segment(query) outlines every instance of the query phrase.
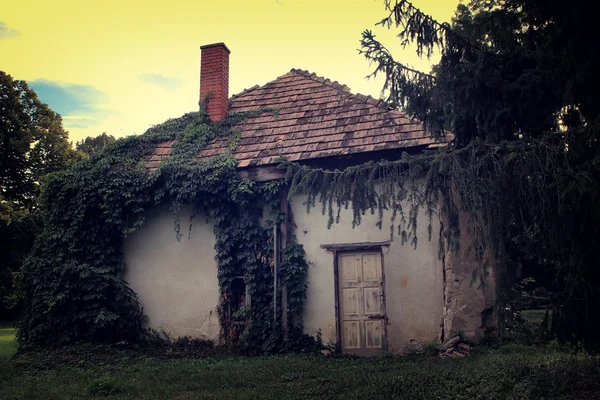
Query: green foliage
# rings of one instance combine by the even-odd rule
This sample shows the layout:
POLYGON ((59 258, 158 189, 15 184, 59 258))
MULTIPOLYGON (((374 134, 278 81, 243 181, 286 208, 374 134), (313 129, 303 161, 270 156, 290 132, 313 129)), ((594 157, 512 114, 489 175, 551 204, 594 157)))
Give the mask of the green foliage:
MULTIPOLYGON (((25 81, 15 80, 9 75, 0 70, 0 149, 0 203, 10 203, 15 210, 25 209, 35 203, 43 177, 51 173, 62 170, 71 164, 75 157, 75 152, 71 148, 68 140, 68 133, 63 129, 61 117, 39 101, 35 92, 30 89, 25 81)), ((0 219, 6 220, 4 214, 0 219)))
POLYGON ((559 131, 561 126, 578 127, 584 122, 594 121, 600 114, 598 91, 600 80, 595 72, 600 64, 600 55, 588 51, 594 46, 593 35, 595 23, 589 13, 586 0, 533 2, 522 0, 474 0, 458 6, 452 23, 439 23, 406 0, 384 0, 386 11, 390 14, 378 24, 390 28, 397 28, 401 46, 415 45, 417 54, 428 57, 437 52, 441 55, 441 60, 429 74, 414 70, 394 59, 391 52, 378 41, 370 30, 362 33, 361 53, 376 66, 373 75, 385 74, 384 94, 393 106, 403 106, 408 113, 424 121, 435 135, 447 128, 455 134, 457 147, 466 146, 472 139, 513 140, 519 137, 538 138, 550 131, 559 131))
POLYGON ((100 152, 110 143, 116 140, 113 135, 108 135, 104 132, 96 137, 91 137, 89 136, 86 138, 76 142, 75 147, 76 150, 82 153, 87 157, 89 157, 100 152))
POLYGON ((307 286, 305 279, 308 269, 308 265, 305 259, 305 253, 302 245, 298 243, 294 238, 291 244, 290 242, 283 251, 283 258, 281 268, 281 274, 282 282, 287 290, 287 308, 288 320, 293 320, 294 325, 302 326, 302 313, 307 291, 307 286))
MULTIPOLYGON (((378 42, 371 31, 363 32, 361 53, 376 66, 372 75, 385 74, 384 93, 392 106, 403 106, 410 115, 420 118, 435 136, 450 130, 455 136, 455 151, 441 151, 426 168, 444 194, 444 211, 449 219, 446 238, 451 240, 458 232, 458 210, 468 214, 468 223, 460 228, 468 231, 472 239, 466 250, 474 254, 482 267, 473 276, 486 278, 490 257, 497 265, 498 300, 497 309, 501 314, 511 303, 520 302, 515 285, 522 277, 533 276, 544 285, 550 295, 553 310, 552 331, 559 340, 571 342, 593 353, 600 352, 599 264, 594 244, 600 242, 598 202, 600 195, 600 138, 599 53, 592 52, 595 22, 585 1, 550 0, 541 2, 518 0, 475 0, 459 5, 451 23, 439 23, 406 0, 384 0, 388 16, 379 23, 383 26, 397 28, 401 46, 415 45, 418 56, 429 56, 438 51, 442 58, 428 75, 394 60, 391 51, 378 42), (456 194, 447 192, 451 186, 456 194)), ((500 322, 511 320, 500 315, 500 322)))
MULTIPOLYGON (((25 300, 25 311, 19 325, 19 340, 22 345, 57 345, 82 341, 105 342, 138 341, 144 333, 141 327, 143 316, 137 297, 121 278, 125 266, 122 251, 122 239, 142 225, 146 212, 163 203, 170 203, 175 217, 175 241, 183 236, 178 213, 183 204, 192 204, 195 215, 202 213, 214 224, 216 258, 221 299, 218 306, 223 344, 240 347, 250 353, 274 352, 281 348, 283 331, 280 321, 273 322, 273 304, 273 226, 280 222, 280 183, 257 184, 239 177, 236 163, 231 154, 238 136, 231 126, 250 114, 232 114, 219 124, 212 123, 205 112, 199 111, 148 129, 144 135, 117 140, 49 182, 42 195, 44 228, 22 270, 21 285, 25 300), (171 155, 151 174, 144 167, 143 160, 159 142, 176 139, 171 155), (250 308, 232 315, 231 293, 233 279, 242 276, 253 303, 250 308), (205 145, 218 136, 228 137, 232 143, 229 151, 201 162, 195 157, 205 145), (246 320, 246 326, 232 323, 237 318, 246 320)), ((289 312, 294 328, 300 324, 305 292, 298 292, 297 287, 303 287, 306 272, 305 263, 297 268, 304 251, 297 247, 281 274, 292 289, 289 312)))
POLYGON ((13 278, 31 247, 41 223, 37 210, 40 187, 46 180, 48 175, 64 169, 73 163, 78 157, 68 141, 68 133, 63 129, 61 117, 39 101, 35 92, 30 89, 26 82, 14 79, 0 70, 0 244, 3 254, 0 264, 0 319, 16 319, 18 299, 14 289, 13 278))

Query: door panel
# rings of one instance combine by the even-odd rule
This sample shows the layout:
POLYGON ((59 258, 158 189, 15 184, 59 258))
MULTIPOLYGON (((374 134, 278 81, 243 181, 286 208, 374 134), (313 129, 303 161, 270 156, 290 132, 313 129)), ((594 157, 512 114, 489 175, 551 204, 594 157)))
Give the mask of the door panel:
POLYGON ((342 307, 344 311, 344 316, 346 316, 359 313, 359 299, 358 288, 342 288, 342 307))
POLYGON ((359 321, 344 321, 343 328, 344 332, 343 337, 344 335, 344 348, 349 349, 360 349, 360 325, 359 321))
POLYGON ((377 321, 365 321, 366 333, 366 347, 373 349, 382 349, 382 331, 381 327, 383 321, 379 320, 377 321))
POLYGON ((381 271, 380 258, 380 254, 366 254, 362 256, 362 266, 364 281, 380 281, 381 271))
POLYGON ((381 314, 381 302, 380 297, 381 297, 380 293, 381 289, 380 287, 364 287, 363 289, 365 304, 365 314, 381 314))
POLYGON ((382 280, 382 265, 380 252, 367 251, 369 252, 350 252, 338 253, 338 279, 339 307, 338 318, 340 318, 341 336, 341 344, 343 352, 366 356, 378 355, 384 349, 385 339, 384 290, 382 280))
POLYGON ((344 255, 340 257, 340 268, 342 272, 341 276, 344 283, 353 282, 358 282, 359 278, 358 277, 358 269, 355 260, 355 255, 344 255))

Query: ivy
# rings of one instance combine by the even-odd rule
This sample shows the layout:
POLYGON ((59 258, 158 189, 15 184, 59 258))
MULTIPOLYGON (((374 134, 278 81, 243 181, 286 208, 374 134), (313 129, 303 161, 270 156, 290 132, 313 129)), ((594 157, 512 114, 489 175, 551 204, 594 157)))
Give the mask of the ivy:
MULTIPOLYGON (((143 340, 143 311, 137 296, 121 278, 125 268, 122 246, 124 238, 142 226, 147 212, 162 204, 169 203, 175 216, 174 239, 180 240, 183 235, 178 212, 183 204, 192 204, 195 215, 203 212, 214 224, 216 258, 220 295, 218 306, 222 340, 225 345, 238 346, 250 353, 276 352, 291 346, 282 340, 284 330, 280 321, 273 321, 274 307, 282 308, 273 302, 274 250, 273 225, 281 223, 280 182, 259 184, 240 177, 232 153, 240 134, 231 127, 246 117, 274 110, 261 110, 249 113, 231 114, 222 122, 212 124, 202 106, 200 112, 193 112, 151 128, 143 135, 121 139, 111 144, 102 152, 51 179, 43 191, 42 202, 44 228, 21 272, 20 285, 25 307, 19 326, 18 339, 22 346, 67 344, 79 341, 110 342, 143 340), (231 300, 231 284, 237 276, 243 276, 252 300, 252 307, 236 312, 234 319, 246 319, 245 324, 233 325, 228 312, 231 300), (171 155, 152 174, 146 170, 143 161, 160 142, 176 139, 171 155), (207 143, 221 135, 229 140, 229 150, 208 160, 199 160, 195 157, 207 143)), ((280 273, 291 290, 288 311, 291 320, 289 340, 306 341, 306 336, 302 334, 301 317, 305 292, 295 288, 305 287, 306 267, 301 249, 295 244, 293 258, 287 258, 280 273)))

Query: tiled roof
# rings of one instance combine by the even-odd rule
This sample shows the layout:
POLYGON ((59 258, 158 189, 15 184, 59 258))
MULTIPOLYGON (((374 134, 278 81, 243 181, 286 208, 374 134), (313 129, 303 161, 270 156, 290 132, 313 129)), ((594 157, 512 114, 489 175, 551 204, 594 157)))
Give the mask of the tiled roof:
MULTIPOLYGON (((401 112, 389 109, 386 104, 369 96, 351 93, 348 87, 302 70, 292 69, 290 72, 260 87, 256 86, 230 98, 230 112, 241 112, 272 108, 279 112, 268 112, 246 119, 234 127, 241 132, 239 142, 233 153, 239 168, 277 163, 282 155, 291 161, 298 161, 392 149, 400 149, 421 146, 436 146, 451 140, 451 134, 436 140, 426 132, 421 122, 411 119, 401 112)), ((169 156, 173 140, 158 145, 156 151, 145 160, 150 171, 156 169, 163 158, 169 156)), ((218 138, 199 151, 198 158, 209 158, 227 149, 227 138, 218 138)))

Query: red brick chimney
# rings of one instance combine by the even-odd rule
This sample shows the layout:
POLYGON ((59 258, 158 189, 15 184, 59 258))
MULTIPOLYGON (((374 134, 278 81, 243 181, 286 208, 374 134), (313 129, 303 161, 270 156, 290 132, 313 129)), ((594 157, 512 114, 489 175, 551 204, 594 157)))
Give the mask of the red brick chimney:
POLYGON ((203 101, 206 95, 210 94, 210 99, 207 105, 207 112, 211 120, 215 122, 223 120, 228 112, 228 95, 229 57, 230 51, 224 43, 216 43, 202 46, 201 47, 200 95, 200 101, 203 101))

